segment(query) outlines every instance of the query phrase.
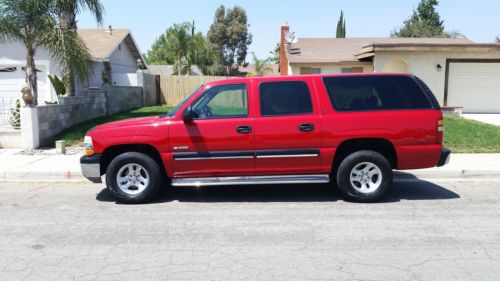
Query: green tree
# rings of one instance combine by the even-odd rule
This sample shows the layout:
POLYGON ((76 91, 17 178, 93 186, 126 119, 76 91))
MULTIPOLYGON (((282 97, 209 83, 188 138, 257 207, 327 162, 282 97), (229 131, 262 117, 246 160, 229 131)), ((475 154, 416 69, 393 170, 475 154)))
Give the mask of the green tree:
POLYGON ((270 58, 264 59, 259 59, 253 51, 252 53, 252 63, 254 66, 254 74, 253 72, 251 76, 263 76, 267 73, 271 71, 272 71, 272 69, 269 64, 270 60, 270 58))
POLYGON ((167 48, 167 41, 166 37, 164 32, 164 34, 162 34, 155 40, 150 49, 145 56, 146 59, 149 64, 154 64, 158 65, 161 64, 165 64, 169 65, 174 63, 174 60, 167 48))
POLYGON ((412 37, 416 38, 427 37, 457 37, 461 35, 457 32, 446 32, 445 30, 444 23, 436 9, 439 3, 438 0, 421 0, 416 9, 414 8, 412 16, 404 22, 404 26, 399 29, 392 32, 391 37, 412 37))
MULTIPOLYGON (((82 10, 87 10, 92 14, 99 25, 103 24, 103 18, 104 10, 103 6, 99 0, 53 0, 54 9, 59 17, 59 27, 62 29, 77 31, 77 22, 76 17, 82 10)), ((77 57, 73 57, 70 50, 65 50, 64 58, 63 62, 65 71, 63 74, 63 79, 65 82, 68 94, 72 97, 75 93, 75 73, 84 73, 88 68, 88 57, 83 58, 77 57)), ((85 79, 87 75, 78 78, 85 79)))
POLYGON ((336 38, 346 38, 346 22, 343 11, 341 11, 340 17, 338 23, 337 22, 336 38))
POLYGON ((273 51, 270 51, 271 57, 270 56, 270 61, 275 64, 278 64, 280 59, 280 43, 277 43, 273 51))
POLYGON ((187 55, 190 41, 191 37, 191 24, 186 22, 179 24, 175 24, 166 31, 166 47, 167 51, 174 61, 174 67, 178 75, 182 74, 183 61, 187 55))
POLYGON ((76 68, 77 75, 81 78, 86 76, 88 72, 86 68, 89 56, 85 44, 74 30, 70 29, 60 29, 60 19, 54 4, 54 0, 0 0, 0 41, 13 40, 17 40, 23 43, 26 49, 26 79, 31 92, 34 98, 34 104, 37 104, 38 96, 37 75, 35 61, 35 54, 39 48, 43 48, 49 52, 56 63, 61 66, 63 73, 67 71, 64 61, 67 55, 72 59, 69 60, 86 66, 76 68))
POLYGON ((174 64, 175 74, 179 75, 192 73, 192 69, 193 65, 197 65, 206 75, 209 71, 209 67, 213 64, 215 57, 211 46, 207 38, 200 32, 196 32, 195 24, 186 22, 181 24, 175 24, 164 33, 157 38, 148 52, 145 59, 152 64, 174 64))
POLYGON ((201 71, 205 74, 211 74, 211 67, 216 59, 216 56, 208 39, 200 32, 196 33, 193 31, 192 35, 190 39, 189 46, 186 56, 186 66, 184 72, 187 74, 192 74, 192 65, 197 65, 201 71))
POLYGON ((236 6, 226 11, 225 7, 222 5, 216 10, 213 24, 211 25, 207 35, 208 38, 212 44, 218 59, 218 63, 224 67, 219 70, 220 74, 231 75, 238 73, 238 67, 244 64, 247 56, 248 48, 252 41, 252 34, 248 31, 249 26, 246 12, 243 8, 236 6))

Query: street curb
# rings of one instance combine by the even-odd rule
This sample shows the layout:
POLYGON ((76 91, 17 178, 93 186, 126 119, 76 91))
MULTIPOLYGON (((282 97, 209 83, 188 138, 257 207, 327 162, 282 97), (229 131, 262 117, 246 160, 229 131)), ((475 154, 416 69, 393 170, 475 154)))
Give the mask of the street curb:
MULTIPOLYGON (((443 170, 437 171, 415 170, 410 170, 406 171, 394 171, 394 179, 409 180, 413 180, 424 179, 428 180, 437 179, 481 179, 485 178, 492 179, 500 179, 500 170, 491 170, 487 171, 479 170, 443 170)), ((44 172, 39 171, 35 172, 22 172, 18 171, 14 172, 10 171, 0 171, 0 181, 32 182, 36 181, 55 182, 89 182, 80 171, 52 172, 48 171, 44 172)))
POLYGON ((396 171, 395 174, 396 175, 403 178, 418 178, 433 179, 456 178, 500 178, 500 170, 471 170, 463 169, 461 170, 452 170, 430 171, 422 170, 400 171, 396 171))

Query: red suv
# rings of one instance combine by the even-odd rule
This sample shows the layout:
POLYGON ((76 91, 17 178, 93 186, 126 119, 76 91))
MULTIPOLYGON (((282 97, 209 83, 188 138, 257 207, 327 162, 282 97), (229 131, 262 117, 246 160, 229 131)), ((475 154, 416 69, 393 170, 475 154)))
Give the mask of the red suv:
POLYGON ((351 74, 347 75, 322 75, 240 78, 215 81, 201 86, 171 111, 160 116, 133 119, 103 124, 89 131, 85 138, 86 156, 81 157, 81 166, 84 175, 93 182, 101 182, 101 175, 106 174, 106 186, 121 202, 138 203, 152 199, 164 183, 181 186, 242 185, 246 184, 329 183, 338 187, 346 199, 359 202, 371 202, 379 199, 390 188, 393 178, 392 171, 442 166, 449 160, 450 150, 443 148, 443 120, 439 104, 430 90, 418 77, 404 74, 351 74))

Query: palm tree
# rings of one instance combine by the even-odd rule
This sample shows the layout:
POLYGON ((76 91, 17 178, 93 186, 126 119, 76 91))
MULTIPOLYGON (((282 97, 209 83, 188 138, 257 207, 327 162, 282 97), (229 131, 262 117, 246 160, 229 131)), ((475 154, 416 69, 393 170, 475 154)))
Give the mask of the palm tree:
POLYGON ((252 52, 252 62, 254 66, 255 73, 253 74, 256 76, 262 76, 266 74, 267 72, 272 71, 272 68, 269 66, 270 58, 265 59, 263 60, 258 58, 254 52, 252 52))
POLYGON ((274 50, 269 52, 271 54, 270 61, 275 64, 278 64, 280 59, 280 43, 278 42, 275 47, 274 50))
POLYGON ((190 38, 191 24, 186 22, 187 23, 175 24, 167 30, 166 35, 166 48, 171 54, 174 59, 174 63, 176 70, 176 75, 181 75, 183 71, 182 70, 184 64, 185 66, 185 57, 187 54, 189 47, 190 38))
POLYGON ((75 31, 70 29, 63 29, 59 28, 59 18, 55 15, 54 8, 54 0, 0 0, 0 41, 17 40, 23 43, 26 49, 26 79, 36 106, 38 98, 37 77, 35 62, 35 56, 38 49, 43 48, 49 52, 56 63, 62 67, 63 72, 67 71, 67 65, 62 62, 67 61, 77 66, 77 75, 81 78, 87 76, 88 56, 88 52, 84 43, 75 31))
POLYGON ((209 71, 209 66, 212 65, 216 58, 215 54, 208 39, 200 32, 196 33, 193 25, 191 35, 189 39, 189 45, 186 54, 185 58, 186 66, 186 75, 191 75, 192 71, 192 66, 197 65, 201 71, 206 75, 209 71))
MULTIPOLYGON (((53 0, 53 4, 55 12, 59 18, 59 27, 62 29, 77 31, 77 25, 76 16, 83 10, 87 10, 92 14, 99 25, 102 25, 103 21, 104 8, 100 1, 101 0, 53 0)), ((73 96, 75 93, 75 72, 80 72, 84 69, 75 69, 83 66, 80 64, 75 64, 72 60, 71 56, 68 54, 63 62, 65 65, 66 72, 63 76, 67 86, 68 95, 73 96)), ((69 53, 69 49, 65 51, 69 53)))
POLYGON ((210 66, 214 63, 216 56, 211 44, 208 40, 201 32, 197 32, 194 23, 185 22, 180 24, 175 24, 171 27, 167 29, 165 33, 159 36, 152 45, 146 56, 147 60, 153 64, 174 64, 175 71, 173 72, 177 75, 191 75, 193 65, 197 65, 204 74, 210 73, 210 66))

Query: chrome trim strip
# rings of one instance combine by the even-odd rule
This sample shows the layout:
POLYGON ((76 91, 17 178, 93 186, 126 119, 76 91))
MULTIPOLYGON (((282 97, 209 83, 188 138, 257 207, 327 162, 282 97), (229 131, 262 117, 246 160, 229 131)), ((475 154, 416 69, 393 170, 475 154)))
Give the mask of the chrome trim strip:
POLYGON ((257 155, 257 158, 286 158, 303 157, 317 157, 320 155, 318 154, 290 154, 286 155, 257 155))
POLYGON ((214 157, 198 157, 180 158, 175 158, 174 160, 178 161, 193 160, 211 160, 230 159, 251 159, 255 157, 253 156, 218 156, 214 157))
POLYGON ((313 174, 311 175, 288 175, 266 176, 256 176, 234 177, 217 177, 195 178, 176 178, 172 179, 172 186, 195 186, 199 187, 204 186, 239 185, 247 185, 270 184, 293 184, 316 183, 330 183, 330 178, 328 174, 313 174))
POLYGON ((181 161, 184 160, 207 160, 230 159, 249 159, 258 158, 262 159, 267 158, 289 158, 312 157, 316 157, 320 156, 320 149, 281 149, 277 150, 261 150, 223 151, 192 152, 173 152, 173 159, 181 161))

